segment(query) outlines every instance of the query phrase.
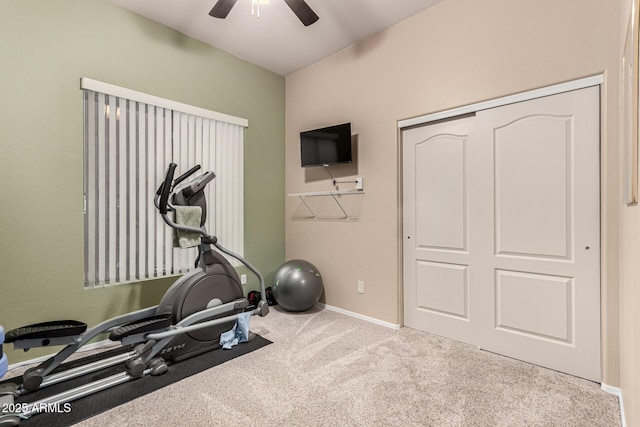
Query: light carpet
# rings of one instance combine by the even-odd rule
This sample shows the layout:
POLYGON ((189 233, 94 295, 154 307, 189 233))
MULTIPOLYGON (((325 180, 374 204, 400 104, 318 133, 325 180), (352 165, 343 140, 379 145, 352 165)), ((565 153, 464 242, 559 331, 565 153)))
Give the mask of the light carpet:
POLYGON ((85 427, 170 425, 191 426, 561 426, 620 426, 620 415, 617 397, 604 392, 598 384, 515 360, 479 350, 474 347, 408 328, 394 330, 319 308, 300 314, 287 313, 274 306, 266 318, 252 317, 251 329, 274 343, 263 348, 124 404, 78 424, 85 427))

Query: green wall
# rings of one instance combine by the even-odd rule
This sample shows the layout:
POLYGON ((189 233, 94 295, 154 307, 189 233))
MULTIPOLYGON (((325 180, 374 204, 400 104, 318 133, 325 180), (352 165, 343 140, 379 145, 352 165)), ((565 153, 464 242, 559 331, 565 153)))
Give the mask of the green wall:
MULTIPOLYGON (((284 260, 284 78, 102 0, 1 0, 0 7, 0 187, 0 323, 6 330, 25 324, 58 319, 77 319, 92 325, 120 313, 156 304, 171 280, 156 280, 91 290, 83 290, 83 159, 82 98, 78 80, 87 77, 208 109, 249 119, 245 153, 245 255, 270 281, 275 270, 284 260)), ((40 348, 26 353, 13 351, 5 346, 10 364, 51 352, 40 348)), ((257 287, 256 281, 250 281, 244 292, 257 287)))

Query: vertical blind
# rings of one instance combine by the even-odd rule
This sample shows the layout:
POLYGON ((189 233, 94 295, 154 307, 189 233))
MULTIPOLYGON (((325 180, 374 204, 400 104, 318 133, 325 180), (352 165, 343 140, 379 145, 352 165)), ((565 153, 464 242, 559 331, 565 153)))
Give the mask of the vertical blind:
MULTIPOLYGON (((177 175, 199 163, 204 170, 213 170, 217 178, 207 186, 208 212, 206 226, 209 233, 217 236, 221 244, 240 254, 244 253, 244 235, 243 231, 244 145, 245 125, 194 114, 185 105, 173 102, 104 84, 95 85, 83 79, 85 153, 84 158, 85 286, 97 286, 129 282, 181 274, 193 268, 197 253, 195 249, 174 249, 172 231, 162 220, 153 203, 154 196, 170 162, 178 163, 177 175), (105 91, 91 90, 96 87, 105 91)), ((191 108, 197 113, 207 110, 191 108)))

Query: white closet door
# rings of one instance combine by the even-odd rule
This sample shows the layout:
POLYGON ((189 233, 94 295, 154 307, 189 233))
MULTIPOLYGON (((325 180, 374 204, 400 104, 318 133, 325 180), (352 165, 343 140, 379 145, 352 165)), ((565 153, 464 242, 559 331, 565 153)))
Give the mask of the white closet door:
POLYGON ((593 87, 484 111, 477 113, 477 139, 483 156, 477 164, 485 178, 475 190, 489 197, 478 214, 480 223, 486 225, 478 231, 488 230, 479 241, 481 299, 478 303, 486 314, 482 318, 482 348, 596 381, 600 381, 600 247, 599 154, 599 88, 593 87))
POLYGON ((404 215, 404 297, 406 325, 476 345, 488 350, 596 381, 600 380, 600 244, 599 191, 599 88, 594 87, 477 112, 476 116, 403 131, 404 215))
POLYGON ((404 321, 405 325, 473 344, 477 337, 473 320, 475 314, 471 306, 476 278, 475 251, 477 234, 470 222, 473 209, 470 205, 470 187, 473 178, 469 176, 469 161, 473 142, 470 138, 474 125, 474 116, 437 124, 403 131, 403 148, 404 216, 403 220, 404 236, 404 321))

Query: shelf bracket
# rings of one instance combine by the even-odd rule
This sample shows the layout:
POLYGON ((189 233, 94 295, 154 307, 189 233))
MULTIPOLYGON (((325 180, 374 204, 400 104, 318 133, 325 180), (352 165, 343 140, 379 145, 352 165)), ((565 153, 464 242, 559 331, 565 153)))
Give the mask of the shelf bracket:
POLYGON ((317 217, 317 216, 307 203, 305 199, 304 195, 300 194, 298 196, 301 201, 304 205, 311 215, 312 218, 316 219, 317 217))
POLYGON ((331 193, 331 195, 334 200, 344 215, 344 218, 349 218, 349 216, 345 211, 341 203, 339 202, 334 193, 331 193))
MULTIPOLYGON (((318 215, 306 200, 308 197, 331 196, 340 211, 342 215, 342 219, 348 220, 354 217, 350 216, 340 200, 338 196, 349 195, 355 196, 363 195, 365 191, 359 190, 348 190, 344 191, 330 191, 318 192, 300 193, 288 194, 289 197, 298 197, 310 215, 309 219, 319 219, 318 215)), ((357 214, 354 218, 358 218, 357 214)))

